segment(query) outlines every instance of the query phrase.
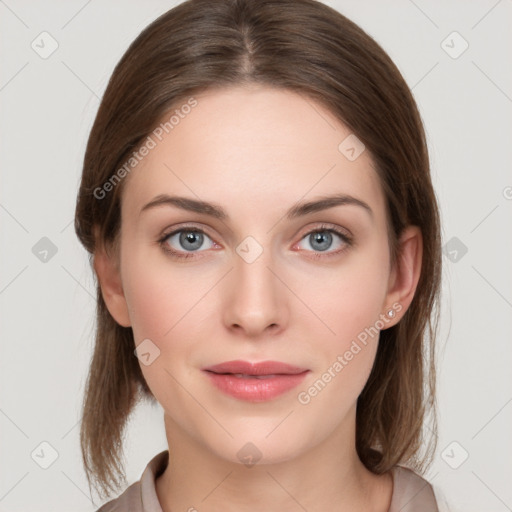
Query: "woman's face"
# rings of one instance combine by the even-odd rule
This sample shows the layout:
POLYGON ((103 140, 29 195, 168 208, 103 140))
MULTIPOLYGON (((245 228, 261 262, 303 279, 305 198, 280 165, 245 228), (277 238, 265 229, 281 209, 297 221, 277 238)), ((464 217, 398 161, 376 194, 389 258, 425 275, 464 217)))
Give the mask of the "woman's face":
POLYGON ((336 434, 353 434, 356 401, 372 369, 378 342, 378 330, 396 323, 401 308, 390 268, 384 197, 369 154, 351 132, 320 104, 291 92, 265 87, 235 87, 194 95, 197 105, 181 109, 172 125, 153 133, 148 153, 129 175, 123 191, 120 264, 123 298, 127 310, 108 308, 120 323, 132 326, 142 371, 171 428, 188 433, 197 443, 223 458, 239 463, 248 451, 262 463, 288 460, 304 453, 336 434), (214 377, 203 368, 234 360, 283 362, 306 371, 300 376, 267 378, 226 376, 214 377), (317 201, 333 196, 346 198, 325 208, 313 206, 317 201), (160 202, 155 206, 147 205, 162 195, 184 198, 183 202, 160 202), (384 315, 390 308, 398 312, 392 320, 384 315), (214 385, 219 380, 227 392, 214 385), (198 208, 199 202, 213 205, 198 208))

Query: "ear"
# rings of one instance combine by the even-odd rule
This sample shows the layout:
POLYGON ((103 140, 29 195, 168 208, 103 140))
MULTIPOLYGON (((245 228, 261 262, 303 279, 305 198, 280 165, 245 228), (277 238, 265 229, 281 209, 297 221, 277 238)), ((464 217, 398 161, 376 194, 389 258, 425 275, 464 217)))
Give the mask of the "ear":
MULTIPOLYGON (((131 323, 128 312, 128 307, 123 290, 119 265, 119 260, 117 251, 112 255, 107 253, 103 244, 98 242, 99 238, 96 235, 96 249, 94 253, 93 264, 102 292, 103 299, 111 315, 118 324, 124 327, 130 327, 131 323)), ((95 234, 97 233, 97 229, 95 229, 95 234)))
POLYGON ((390 310, 394 310, 394 315, 386 325, 386 328, 393 326, 402 318, 413 300, 421 272, 423 245, 423 241, 420 228, 416 226, 407 226, 400 237, 397 258, 394 266, 391 271, 388 286, 388 290, 384 305, 385 309, 384 315, 390 310))

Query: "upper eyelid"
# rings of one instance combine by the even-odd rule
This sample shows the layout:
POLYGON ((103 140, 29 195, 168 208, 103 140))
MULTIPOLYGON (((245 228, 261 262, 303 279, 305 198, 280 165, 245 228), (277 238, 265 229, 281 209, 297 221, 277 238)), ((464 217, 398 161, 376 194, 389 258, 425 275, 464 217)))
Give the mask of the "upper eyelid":
MULTIPOLYGON (((330 223, 322 222, 316 227, 304 228, 304 230, 300 236, 300 241, 306 236, 317 231, 331 231, 343 238, 343 236, 350 240, 353 238, 352 233, 346 228, 330 223)), ((165 241, 171 236, 183 231, 198 231, 208 236, 214 243, 219 243, 215 241, 213 236, 208 233, 208 229, 199 226, 195 224, 186 224, 174 228, 167 232, 165 230, 159 240, 165 241)))
POLYGON ((184 225, 180 226, 170 229, 169 231, 165 230, 164 231, 161 236, 161 239, 165 239, 180 232, 185 231, 197 231, 205 234, 211 238, 214 238, 208 233, 208 229, 194 225, 184 225))

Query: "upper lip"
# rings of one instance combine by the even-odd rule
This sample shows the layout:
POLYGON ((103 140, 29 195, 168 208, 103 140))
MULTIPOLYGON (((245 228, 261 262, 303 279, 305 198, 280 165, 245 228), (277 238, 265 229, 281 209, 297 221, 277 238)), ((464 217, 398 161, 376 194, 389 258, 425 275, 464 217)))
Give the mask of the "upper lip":
POLYGON ((262 375, 287 374, 287 375, 303 373, 308 370, 306 368, 302 368, 285 363, 276 361, 265 361, 252 363, 247 361, 239 360, 233 360, 202 368, 203 370, 221 374, 223 373, 236 374, 253 375, 257 376, 262 375))

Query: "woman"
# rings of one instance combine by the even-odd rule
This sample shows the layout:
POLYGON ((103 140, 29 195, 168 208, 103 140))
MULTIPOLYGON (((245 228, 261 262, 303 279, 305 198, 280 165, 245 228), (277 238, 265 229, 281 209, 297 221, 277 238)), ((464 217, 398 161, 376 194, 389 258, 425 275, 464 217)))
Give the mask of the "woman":
POLYGON ((423 128, 416 104, 402 76, 385 52, 356 25, 329 7, 312 0, 188 0, 164 14, 138 35, 113 72, 89 137, 77 202, 75 229, 89 255, 98 280, 97 333, 83 407, 81 442, 86 475, 106 497, 120 486, 123 428, 138 400, 147 399, 162 406, 168 447, 150 461, 140 480, 99 510, 169 511, 174 510, 312 510, 438 511, 434 487, 421 476, 435 450, 434 341, 441 268, 439 218, 423 128), (433 413, 430 442, 423 446, 426 413, 433 413))

